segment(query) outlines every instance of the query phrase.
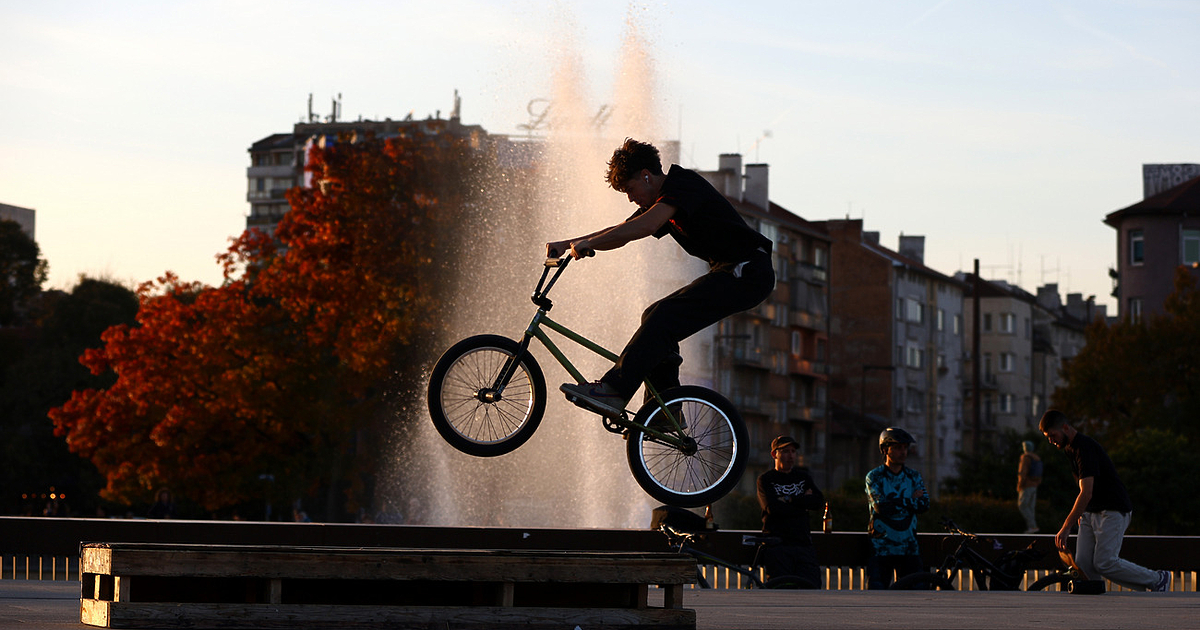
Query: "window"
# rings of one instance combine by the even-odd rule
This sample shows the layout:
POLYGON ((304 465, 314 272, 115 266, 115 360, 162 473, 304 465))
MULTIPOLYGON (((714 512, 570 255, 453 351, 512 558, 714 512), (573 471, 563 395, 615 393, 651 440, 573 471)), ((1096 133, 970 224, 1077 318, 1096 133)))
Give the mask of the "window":
POLYGON ((999 372, 1011 372, 1014 370, 1015 354, 1006 352, 1004 352, 999 355, 1000 359, 999 368, 999 372))
POLYGON ((912 298, 907 298, 905 301, 905 318, 908 322, 920 324, 924 322, 924 304, 912 298))
POLYGON ((989 313, 984 313, 982 319, 982 330, 985 332, 991 332, 992 328, 992 315, 989 313))
POLYGON ((793 331, 791 334, 791 354, 796 357, 801 356, 801 334, 797 331, 793 331))
POLYGON ((999 413, 1013 413, 1014 409, 1014 395, 1012 394, 1005 393, 999 395, 999 413))
POLYGON ((1144 236, 1142 230, 1133 230, 1129 232, 1129 246, 1130 264, 1135 265, 1142 265, 1144 261, 1144 236))
POLYGON ((1133 323, 1139 323, 1142 319, 1142 305, 1143 303, 1141 298, 1129 298, 1128 303, 1128 310, 1127 319, 1133 323))
POLYGON ((1200 264, 1200 230, 1196 229, 1186 229, 1182 231, 1182 263, 1186 265, 1191 265, 1200 264))
POLYGON ((907 347, 906 359, 905 363, 908 367, 915 368, 921 368, 923 364, 924 352, 915 343, 909 343, 907 347))
POLYGON ((1013 313, 1002 313, 1000 316, 1000 331, 1004 333, 1011 333, 1015 332, 1015 324, 1016 318, 1013 313))
POLYGON ((962 320, 962 316, 959 314, 955 314, 953 318, 953 334, 957 335, 961 334, 962 320))
POLYGON ((905 398, 907 404, 905 410, 913 413, 923 413, 923 395, 919 390, 912 388, 908 388, 905 398))
POLYGON ((896 305, 896 311, 895 316, 897 320, 901 320, 904 318, 905 310, 905 302, 904 298, 897 298, 896 305))
POLYGON ((944 331, 945 327, 945 314, 944 309, 938 308, 936 311, 936 331, 944 331))

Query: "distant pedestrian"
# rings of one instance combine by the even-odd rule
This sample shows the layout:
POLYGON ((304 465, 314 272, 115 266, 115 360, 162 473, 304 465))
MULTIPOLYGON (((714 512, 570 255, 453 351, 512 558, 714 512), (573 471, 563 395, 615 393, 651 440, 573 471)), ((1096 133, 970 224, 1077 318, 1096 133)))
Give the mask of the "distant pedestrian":
POLYGON ((1130 522, 1132 506, 1128 493, 1117 473, 1114 464, 1101 446, 1093 439, 1077 431, 1062 412, 1050 409, 1042 417, 1038 426, 1048 441, 1068 455, 1079 490, 1075 503, 1055 538, 1058 548, 1066 551, 1071 529, 1078 524, 1078 536, 1075 555, 1075 563, 1091 579, 1105 578, 1128 588, 1155 591, 1169 591, 1171 579, 1170 572, 1148 569, 1118 557, 1125 532, 1130 522))
POLYGON ((1024 441, 1022 445, 1023 451, 1019 461, 1017 486, 1018 494, 1018 508, 1026 523, 1026 534, 1033 534, 1038 532, 1035 511, 1038 485, 1041 483, 1043 474, 1043 463, 1038 455, 1034 452, 1035 446, 1032 441, 1024 441))
POLYGON ((147 518, 154 519, 168 519, 173 518, 175 511, 175 505, 170 490, 166 488, 161 488, 156 495, 156 501, 151 507, 147 514, 147 518))
POLYGON ((928 511, 930 504, 921 473, 905 466, 910 445, 916 441, 908 432, 898 428, 887 428, 880 434, 879 447, 886 462, 866 475, 866 491, 869 497, 870 520, 868 525, 873 554, 868 561, 869 589, 887 589, 894 579, 923 570, 917 538, 917 515, 928 511))

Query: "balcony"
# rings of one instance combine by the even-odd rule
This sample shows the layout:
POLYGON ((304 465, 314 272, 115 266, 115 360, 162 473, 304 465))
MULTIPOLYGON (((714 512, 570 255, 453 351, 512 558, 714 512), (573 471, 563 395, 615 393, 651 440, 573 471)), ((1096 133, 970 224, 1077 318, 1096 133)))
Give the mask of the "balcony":
POLYGON ((815 377, 824 377, 826 373, 826 363, 819 361, 813 361, 790 356, 789 361, 789 373, 815 377))
POLYGON ((760 347, 750 345, 750 344, 741 343, 739 344, 733 344, 729 351, 729 355, 734 365, 746 366, 765 369, 769 368, 765 354, 760 347))
POLYGON ((289 164, 287 165, 278 165, 252 166, 247 168, 247 177, 252 179, 255 178, 288 178, 296 176, 295 169, 289 164))
POLYGON ((803 311, 792 310, 789 314, 789 323, 793 326, 820 331, 825 329, 825 317, 821 315, 803 311))

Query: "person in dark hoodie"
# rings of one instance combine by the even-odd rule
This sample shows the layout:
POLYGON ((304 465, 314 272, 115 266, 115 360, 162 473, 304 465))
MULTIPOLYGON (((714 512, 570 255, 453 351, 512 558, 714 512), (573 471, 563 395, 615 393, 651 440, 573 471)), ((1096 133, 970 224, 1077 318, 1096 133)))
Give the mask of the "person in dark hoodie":
POLYGON ((760 475, 757 481, 757 496, 762 509, 763 533, 780 539, 779 543, 765 547, 761 557, 768 579, 788 575, 803 578, 813 588, 820 588, 821 582, 819 567, 811 535, 809 510, 821 510, 825 504, 825 497, 813 480, 807 468, 798 465, 797 442, 790 436, 779 436, 772 441, 771 448, 774 467, 760 475))

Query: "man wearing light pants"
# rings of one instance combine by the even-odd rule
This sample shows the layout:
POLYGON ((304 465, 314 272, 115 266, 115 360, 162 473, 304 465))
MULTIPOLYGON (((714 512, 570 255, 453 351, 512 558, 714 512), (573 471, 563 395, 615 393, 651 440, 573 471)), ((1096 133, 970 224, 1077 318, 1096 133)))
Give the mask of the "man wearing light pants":
POLYGON ((1169 572, 1148 569, 1119 557, 1124 534, 1130 522, 1132 506, 1126 489, 1117 474, 1111 459, 1095 440, 1077 431, 1062 412, 1052 409, 1045 412, 1038 426, 1050 443, 1061 450, 1069 457, 1073 472, 1080 489, 1072 509, 1055 537, 1057 548, 1066 550, 1071 529, 1077 522, 1079 529, 1075 560, 1080 569, 1091 579, 1105 578, 1131 589, 1157 591, 1169 591, 1171 576, 1169 572))

